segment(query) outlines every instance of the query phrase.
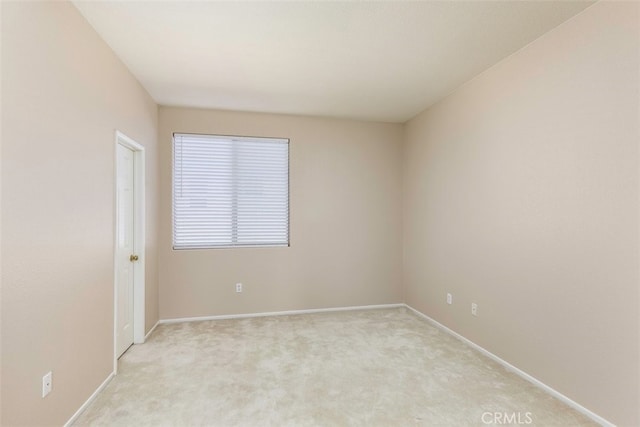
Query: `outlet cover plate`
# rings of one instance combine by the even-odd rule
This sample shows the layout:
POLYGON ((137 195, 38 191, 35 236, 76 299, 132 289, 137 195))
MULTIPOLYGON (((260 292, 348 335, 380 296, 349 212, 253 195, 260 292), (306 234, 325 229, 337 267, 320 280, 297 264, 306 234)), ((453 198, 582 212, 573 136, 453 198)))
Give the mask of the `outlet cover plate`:
POLYGON ((52 388, 52 373, 50 370, 42 379, 42 395, 43 399, 45 397, 51 392, 52 388))

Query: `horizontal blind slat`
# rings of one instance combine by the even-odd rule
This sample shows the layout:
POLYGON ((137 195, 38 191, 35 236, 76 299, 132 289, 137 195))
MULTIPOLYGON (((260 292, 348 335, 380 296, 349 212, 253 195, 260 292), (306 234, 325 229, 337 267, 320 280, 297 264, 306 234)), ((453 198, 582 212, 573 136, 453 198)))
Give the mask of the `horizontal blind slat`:
POLYGON ((289 141, 285 139, 232 137, 212 135, 174 134, 173 179, 173 248, 180 249, 255 246, 287 246, 289 236, 289 141))

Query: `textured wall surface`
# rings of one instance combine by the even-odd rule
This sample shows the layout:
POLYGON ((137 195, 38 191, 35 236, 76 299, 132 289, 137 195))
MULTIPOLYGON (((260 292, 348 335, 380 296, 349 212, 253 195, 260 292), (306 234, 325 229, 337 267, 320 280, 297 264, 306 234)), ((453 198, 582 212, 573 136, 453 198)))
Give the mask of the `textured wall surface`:
POLYGON ((159 142, 161 153, 160 318, 169 318, 392 303, 401 302, 401 159, 402 125, 276 115, 161 107, 159 111, 159 142), (172 251, 171 200, 172 132, 275 137, 290 138, 290 247, 193 250, 172 251), (244 283, 244 293, 235 293, 235 282, 244 283))
POLYGON ((639 67, 639 38, 638 2, 599 2, 489 70, 407 124, 404 151, 404 281, 406 302, 614 423, 638 426, 639 334, 639 211, 638 207, 639 67), (480 306, 477 318, 469 313, 472 301, 480 306), (454 295, 454 305, 446 305, 446 292, 454 295))
POLYGON ((118 129, 147 148, 146 328, 152 327, 156 319, 406 302, 600 415, 619 425, 639 425, 640 337, 640 203, 639 166, 640 32, 638 3, 601 1, 469 82, 435 106, 403 125, 295 116, 159 107, 71 4, 60 2, 1 2, 1 196, 1 419, 1 425, 62 425, 111 373, 113 346, 114 131, 118 129), (290 248, 251 248, 181 251, 171 250, 171 134, 175 132, 214 133, 291 138, 290 248), (52 369, 55 389, 46 399, 41 398, 41 377, 52 369), (480 305, 477 318, 470 315, 471 301, 480 305), (234 283, 243 282, 244 293, 235 294, 234 283), (444 302, 447 291, 454 295, 453 306, 444 302))
POLYGON ((147 161, 147 305, 147 328, 153 326, 158 316, 156 231, 157 227, 157 106, 114 54, 70 3, 54 2, 2 2, 2 9, 2 286, 2 425, 63 425, 106 378, 113 369, 113 309, 114 159, 115 129, 120 130, 146 147, 147 161), (53 373, 53 390, 45 399, 41 397, 41 377, 51 369, 53 373))

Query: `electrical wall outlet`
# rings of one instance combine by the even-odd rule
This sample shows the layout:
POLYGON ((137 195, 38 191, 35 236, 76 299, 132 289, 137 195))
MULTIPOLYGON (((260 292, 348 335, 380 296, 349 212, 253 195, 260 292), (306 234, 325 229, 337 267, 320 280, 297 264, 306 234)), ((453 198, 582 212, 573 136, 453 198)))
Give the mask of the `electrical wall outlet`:
POLYGON ((236 292, 239 293, 243 292, 243 287, 242 283, 236 283, 236 292))
POLYGON ((447 293, 447 300, 446 298, 447 304, 451 305, 452 303, 452 295, 451 293, 447 293))
POLYGON ((471 306, 471 313, 473 316, 477 316, 478 314, 478 307, 476 303, 472 303, 471 306))
POLYGON ((43 399, 45 397, 51 392, 52 388, 52 373, 51 371, 42 377, 42 395, 43 399))

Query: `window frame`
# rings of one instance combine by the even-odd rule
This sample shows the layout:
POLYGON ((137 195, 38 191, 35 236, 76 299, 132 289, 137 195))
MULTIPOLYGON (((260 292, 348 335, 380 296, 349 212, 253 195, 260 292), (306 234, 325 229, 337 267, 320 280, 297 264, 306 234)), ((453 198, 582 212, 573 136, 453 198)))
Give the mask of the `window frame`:
MULTIPOLYGON (((171 143, 171 193, 171 231, 172 251, 226 249, 257 248, 287 248, 291 246, 291 194, 290 190, 291 170, 290 166, 291 138, 281 137, 249 136, 240 135, 184 132, 183 132, 173 132, 171 143), (176 187, 175 183, 176 177, 176 136, 187 135, 225 139, 236 139, 248 142, 254 142, 270 140, 274 143, 278 143, 285 144, 287 148, 286 181, 287 200, 286 207, 286 243, 269 243, 261 244, 257 243, 241 244, 233 243, 221 245, 207 245, 186 247, 176 246, 175 237, 175 220, 176 214, 175 207, 176 187)), ((232 221, 238 221, 236 216, 232 221)))

